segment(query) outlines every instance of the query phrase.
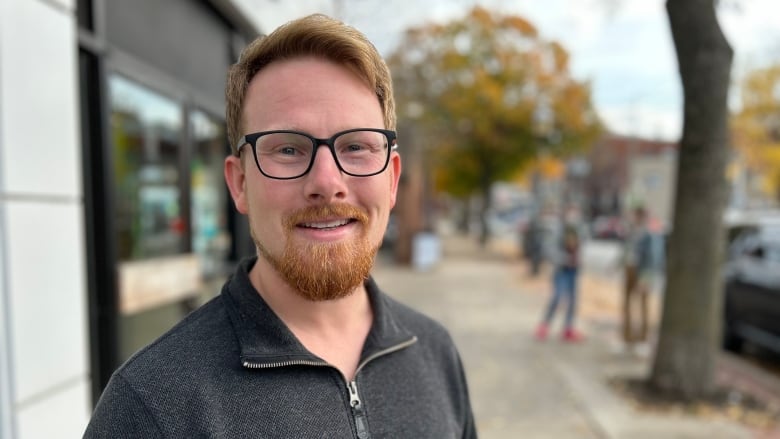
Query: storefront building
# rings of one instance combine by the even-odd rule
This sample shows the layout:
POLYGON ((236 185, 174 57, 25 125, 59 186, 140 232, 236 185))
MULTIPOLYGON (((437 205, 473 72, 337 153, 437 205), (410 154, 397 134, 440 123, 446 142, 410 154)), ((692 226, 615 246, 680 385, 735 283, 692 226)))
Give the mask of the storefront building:
POLYGON ((226 69, 257 31, 229 0, 0 0, 0 354, 0 438, 80 437, 97 397, 116 366, 217 292, 236 260, 253 251, 244 218, 234 214, 222 177, 222 161, 229 150, 224 132, 224 81, 226 69))

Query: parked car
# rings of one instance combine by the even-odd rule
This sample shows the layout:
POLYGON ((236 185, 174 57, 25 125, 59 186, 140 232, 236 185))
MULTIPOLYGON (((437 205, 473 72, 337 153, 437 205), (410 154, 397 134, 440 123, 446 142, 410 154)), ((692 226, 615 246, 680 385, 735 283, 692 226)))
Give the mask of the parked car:
POLYGON ((724 310, 723 343, 728 350, 740 351, 745 340, 780 353, 780 225, 758 225, 754 227, 745 228, 736 237, 729 247, 728 256, 724 272, 724 310))
POLYGON ((592 235, 594 239, 617 240, 621 240, 625 238, 626 233, 624 221, 620 216, 599 216, 594 219, 591 226, 592 228, 592 235))

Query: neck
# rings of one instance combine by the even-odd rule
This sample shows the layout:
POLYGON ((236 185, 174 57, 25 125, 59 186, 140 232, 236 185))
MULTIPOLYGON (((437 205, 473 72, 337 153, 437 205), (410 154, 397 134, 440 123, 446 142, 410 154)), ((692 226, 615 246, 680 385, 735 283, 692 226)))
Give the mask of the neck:
POLYGON ((354 375, 365 339, 370 329, 373 317, 370 301, 365 286, 361 284, 343 298, 324 301, 312 301, 305 298, 287 284, 261 255, 249 274, 251 283, 269 306, 308 350, 336 367, 349 379, 354 375))

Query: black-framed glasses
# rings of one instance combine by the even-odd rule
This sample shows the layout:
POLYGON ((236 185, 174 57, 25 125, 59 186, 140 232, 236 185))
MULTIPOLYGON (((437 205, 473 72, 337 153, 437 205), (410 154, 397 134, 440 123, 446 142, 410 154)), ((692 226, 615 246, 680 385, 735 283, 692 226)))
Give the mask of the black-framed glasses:
POLYGON ((237 146, 239 153, 242 147, 247 144, 251 145, 256 165, 264 176, 275 179, 291 179, 298 178, 308 173, 312 167, 320 145, 327 145, 339 169, 344 173, 352 176, 363 177, 373 176, 384 171, 388 164, 391 151, 397 148, 395 132, 390 130, 367 128, 357 128, 339 132, 326 139, 316 138, 305 133, 291 130, 279 130, 259 132, 245 135, 237 146))

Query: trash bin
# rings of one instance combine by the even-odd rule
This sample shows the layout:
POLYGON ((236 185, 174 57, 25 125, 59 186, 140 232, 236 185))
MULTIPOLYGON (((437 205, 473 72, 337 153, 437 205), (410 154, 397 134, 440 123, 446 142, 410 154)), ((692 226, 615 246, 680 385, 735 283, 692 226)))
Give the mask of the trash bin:
POLYGON ((441 255, 441 244, 440 239, 435 233, 427 232, 422 232, 414 235, 412 242, 412 264, 413 268, 419 271, 427 271, 434 267, 440 259, 441 255))

